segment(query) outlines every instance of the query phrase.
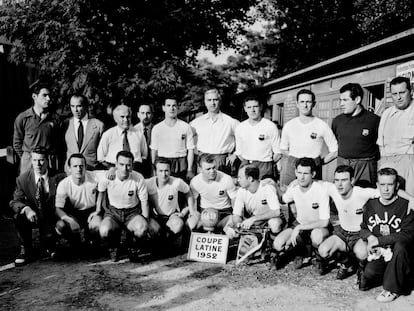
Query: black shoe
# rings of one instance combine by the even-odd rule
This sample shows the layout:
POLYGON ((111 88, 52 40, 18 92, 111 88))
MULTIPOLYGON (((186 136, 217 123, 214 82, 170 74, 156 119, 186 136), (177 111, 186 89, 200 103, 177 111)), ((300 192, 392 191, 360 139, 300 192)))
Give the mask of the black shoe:
POLYGON ((328 274, 330 271, 329 266, 329 262, 328 262, 325 260, 317 260, 317 268, 319 275, 323 276, 324 275, 328 274))
POLYGON ((363 273, 362 273, 359 280, 358 287, 360 291, 367 291, 374 287, 371 285, 369 280, 368 279, 364 277, 363 273))
POLYGON ((120 255, 119 248, 112 248, 110 249, 109 250, 109 256, 111 260, 111 261, 116 262, 120 260, 120 255))
POLYGON ((129 248, 128 251, 128 257, 130 262, 139 262, 140 260, 139 256, 141 252, 139 249, 133 248, 129 248))
POLYGON ((29 262, 31 261, 31 257, 29 253, 29 251, 28 253, 23 245, 22 244, 20 251, 19 255, 18 255, 14 261, 14 263, 16 267, 20 267, 25 265, 29 262))
POLYGON ((301 269, 305 267, 310 265, 311 263, 311 257, 305 257, 297 256, 294 260, 294 265, 295 269, 301 269))
POLYGON ((336 279, 341 280, 342 280, 347 278, 356 272, 354 266, 346 266, 345 264, 341 263, 339 265, 339 269, 336 276, 336 279))

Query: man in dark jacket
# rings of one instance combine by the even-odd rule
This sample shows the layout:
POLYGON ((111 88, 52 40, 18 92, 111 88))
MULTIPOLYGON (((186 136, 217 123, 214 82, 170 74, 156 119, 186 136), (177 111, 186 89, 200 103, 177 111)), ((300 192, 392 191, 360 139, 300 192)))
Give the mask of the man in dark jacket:
POLYGON ((60 180, 64 178, 65 174, 56 174, 48 168, 48 156, 45 150, 39 148, 31 151, 31 162, 32 168, 19 176, 16 182, 16 187, 13 198, 10 205, 15 214, 15 222, 21 244, 21 252, 15 260, 15 265, 20 266, 26 264, 32 257, 32 228, 37 227, 39 228, 41 246, 51 255, 53 255, 55 246, 54 233, 54 228, 56 221, 54 201, 57 186, 60 180))
POLYGON ((359 286, 359 290, 367 290, 382 283, 384 289, 377 298, 377 301, 384 302, 391 302, 401 295, 408 294, 409 290, 408 281, 410 273, 410 256, 412 252, 414 237, 414 215, 412 212, 408 214, 408 201, 397 196, 398 184, 397 178, 398 174, 396 170, 389 168, 382 168, 378 173, 378 187, 380 191, 381 198, 369 200, 364 207, 363 220, 361 226, 361 237, 365 244, 365 249, 361 249, 355 253, 360 260, 368 260, 364 268, 360 277, 359 286))

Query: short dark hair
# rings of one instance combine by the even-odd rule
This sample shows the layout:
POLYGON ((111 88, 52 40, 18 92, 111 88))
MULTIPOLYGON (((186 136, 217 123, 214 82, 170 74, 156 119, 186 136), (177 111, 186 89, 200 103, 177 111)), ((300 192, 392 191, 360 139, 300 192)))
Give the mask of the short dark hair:
POLYGON ((76 93, 72 95, 71 98, 75 98, 79 99, 80 102, 83 107, 87 107, 89 106, 89 102, 86 96, 82 94, 80 94, 76 93))
POLYGON ((132 162, 134 162, 134 158, 133 154, 129 151, 121 150, 123 151, 119 151, 116 156, 116 161, 118 161, 118 159, 120 156, 128 158, 132 160, 132 162))
POLYGON ((47 89, 48 91, 52 90, 50 88, 50 84, 45 81, 37 80, 29 86, 29 88, 32 94, 39 94, 42 89, 47 89))
POLYGON ((341 165, 336 168, 334 173, 349 173, 351 180, 354 176, 354 170, 351 166, 347 165, 341 165))
POLYGON ((71 160, 74 158, 81 159, 85 162, 83 163, 86 164, 86 160, 84 156, 82 154, 78 153, 76 153, 72 154, 68 159, 67 161, 69 168, 71 165, 71 160))
POLYGON ((349 90, 351 99, 354 100, 359 96, 361 98, 361 102, 362 101, 364 93, 363 94, 363 90, 360 84, 356 83, 347 83, 340 88, 340 93, 343 93, 349 90))
POLYGON ((241 165, 240 169, 244 168, 244 173, 246 177, 246 178, 251 177, 254 179, 252 180, 259 180, 260 175, 260 171, 259 169, 256 165, 252 164, 241 165))
POLYGON ((410 79, 406 77, 398 76, 394 78, 393 78, 390 83, 390 88, 392 84, 393 85, 400 84, 402 83, 405 83, 407 87, 407 90, 411 91, 411 86, 410 79))
POLYGON ((313 158, 304 157, 296 160, 295 164, 295 168, 298 168, 298 166, 306 167, 310 167, 311 168, 311 172, 316 172, 316 164, 313 158))
POLYGON ((210 164, 215 162, 215 160, 214 156, 210 154, 205 154, 205 153, 200 156, 199 156, 198 160, 198 164, 201 168, 202 163, 205 162, 203 163, 208 163, 210 164))
POLYGON ((47 157, 49 154, 48 150, 44 147, 40 146, 34 146, 36 147, 32 148, 30 152, 33 153, 39 154, 43 155, 47 157))
POLYGON ((256 101, 259 105, 260 106, 262 107, 263 105, 263 103, 259 97, 260 96, 254 95, 250 95, 245 98, 244 102, 243 106, 244 105, 249 101, 256 101))
POLYGON ((316 102, 316 98, 315 93, 314 93, 311 91, 307 89, 302 89, 297 93, 296 98, 297 102, 298 100, 300 95, 305 94, 311 95, 312 99, 313 104, 314 103, 316 102))
POLYGON ((165 98, 162 104, 164 107, 167 101, 168 100, 172 100, 176 102, 178 106, 178 101, 176 97, 174 96, 169 96, 165 98))
POLYGON ((155 168, 158 164, 165 164, 169 165, 170 169, 171 167, 171 160, 170 160, 167 158, 161 157, 157 157, 154 163, 155 168))
POLYGON ((395 178, 395 183, 397 183, 399 179, 398 177, 398 173, 395 169, 391 168, 381 168, 377 173, 378 179, 381 176, 394 176, 395 178))

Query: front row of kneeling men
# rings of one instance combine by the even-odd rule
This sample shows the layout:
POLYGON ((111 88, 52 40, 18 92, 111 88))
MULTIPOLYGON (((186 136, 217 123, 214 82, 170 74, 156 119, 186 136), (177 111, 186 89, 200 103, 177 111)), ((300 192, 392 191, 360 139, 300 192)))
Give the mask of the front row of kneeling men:
POLYGON ((114 179, 108 174, 98 179, 96 175, 86 170, 85 159, 81 154, 74 154, 67 160, 71 175, 57 174, 48 168, 47 155, 41 150, 33 150, 32 155, 32 169, 18 177, 16 191, 10 204, 15 212, 16 225, 21 241, 21 252, 15 261, 16 265, 26 264, 33 255, 31 228, 38 226, 42 244, 46 252, 53 257, 56 253, 55 233, 65 236, 72 245, 80 246, 80 229, 85 228, 85 240, 92 245, 97 243, 97 235, 108 245, 112 260, 119 259, 120 231, 126 227, 127 235, 128 254, 131 260, 136 259, 141 242, 161 235, 174 237, 186 227, 190 230, 201 228, 200 211, 211 208, 218 210, 217 230, 225 232, 229 237, 236 237, 238 227, 248 229, 253 226, 268 226, 274 235, 273 247, 276 253, 275 262, 277 268, 284 258, 295 257, 294 266, 299 269, 307 265, 314 253, 320 275, 328 273, 330 264, 334 259, 339 261, 338 279, 344 279, 358 270, 358 281, 360 290, 367 290, 382 283, 384 289, 376 300, 387 302, 410 292, 409 281, 412 264, 410 260, 414 247, 414 214, 410 212, 409 203, 412 198, 398 188, 398 173, 393 169, 385 168, 378 171, 378 189, 353 186, 354 170, 348 166, 340 166, 335 170, 334 183, 313 180, 317 170, 312 158, 300 158, 296 163, 296 179, 283 193, 273 181, 259 181, 259 169, 251 164, 242 166, 238 173, 238 191, 231 177, 217 170, 214 158, 206 154, 199 158, 200 173, 192 179, 189 186, 182 179, 170 176, 171 165, 168 160, 160 158, 155 162, 156 176, 145 180, 142 175, 132 170, 134 161, 132 153, 125 151, 119 152, 116 157, 116 167, 114 179), (339 225, 333 227, 330 221, 330 197, 334 203, 338 212, 339 225), (280 201, 288 205, 292 213, 285 215, 281 212, 280 201))

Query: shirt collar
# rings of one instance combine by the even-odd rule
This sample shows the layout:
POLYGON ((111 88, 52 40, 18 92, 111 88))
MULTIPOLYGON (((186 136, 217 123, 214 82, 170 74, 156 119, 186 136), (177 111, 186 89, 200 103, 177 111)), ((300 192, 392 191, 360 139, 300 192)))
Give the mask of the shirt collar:
POLYGON ((35 175, 35 183, 37 183, 41 176, 45 182, 46 181, 48 180, 48 171, 46 171, 46 173, 42 175, 40 175, 36 173, 34 173, 35 175))
MULTIPOLYGON (((223 115, 221 111, 219 111, 219 113, 217 115, 217 120, 221 120, 220 121, 223 119, 223 115)), ((209 113, 206 113, 204 117, 207 121, 209 119, 213 120, 212 119, 209 113)))
MULTIPOLYGON (((116 127, 118 135, 122 135, 125 129, 120 128, 118 125, 116 127)), ((131 130, 131 125, 130 128, 126 129, 129 131, 131 130)))
POLYGON ((88 119, 88 114, 84 114, 86 115, 81 119, 74 118, 74 120, 79 121, 85 122, 88 121, 89 117, 88 119))

